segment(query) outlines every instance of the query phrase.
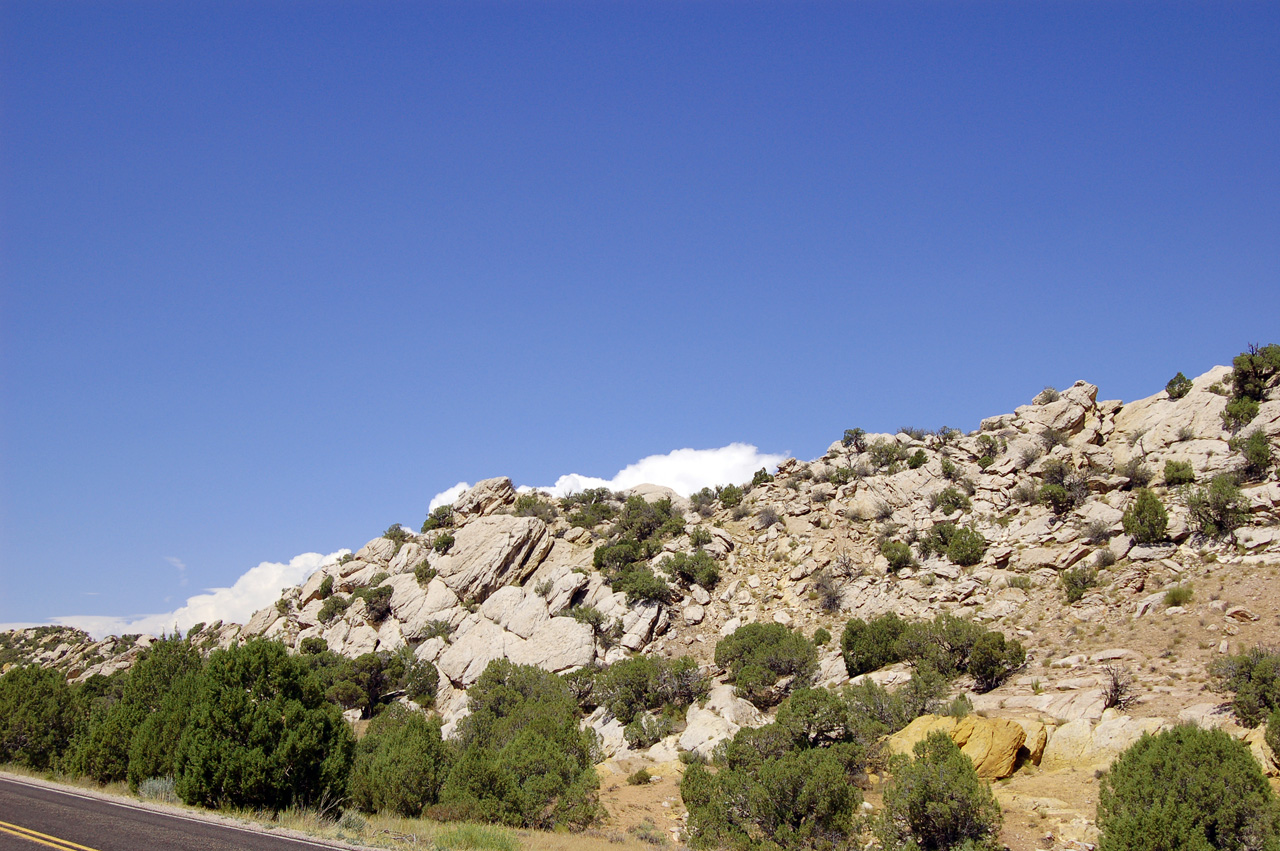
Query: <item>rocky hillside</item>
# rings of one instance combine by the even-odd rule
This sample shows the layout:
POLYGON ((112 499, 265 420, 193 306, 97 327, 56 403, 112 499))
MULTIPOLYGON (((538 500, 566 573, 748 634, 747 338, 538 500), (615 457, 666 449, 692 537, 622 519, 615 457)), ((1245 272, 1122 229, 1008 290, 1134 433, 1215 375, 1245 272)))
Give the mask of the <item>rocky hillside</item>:
MULTIPOLYGON (((816 461, 790 460, 752 484, 683 497, 652 485, 600 496, 596 507, 517 492, 505 477, 482 481, 415 533, 396 528, 322 569, 243 625, 213 624, 196 631, 208 648, 263 634, 297 648, 314 637, 346 656, 407 648, 440 670, 438 708, 449 726, 466 712, 466 691, 492 659, 503 657, 558 672, 615 662, 632 654, 692 655, 715 677, 714 644, 743 623, 770 621, 831 639, 822 648, 821 684, 848 682, 838 642, 847 619, 891 612, 917 619, 948 612, 968 616, 1023 642, 1030 658, 1022 672, 996 690, 970 697, 981 716, 969 725, 1005 721, 1003 729, 963 733, 976 763, 991 757, 990 779, 1015 775, 1000 788, 1010 847, 1042 847, 1046 831, 1064 843, 1090 838, 1092 773, 1142 733, 1182 719, 1229 726, 1220 695, 1205 692, 1208 660, 1277 638, 1273 572, 1280 563, 1280 485, 1272 469, 1250 469, 1226 515, 1204 502, 1213 477, 1249 466, 1246 438, 1273 451, 1280 441, 1280 396, 1272 387, 1245 423, 1230 405, 1231 368, 1219 366, 1188 383, 1134 402, 1098 401, 1098 387, 1083 382, 982 422, 979 430, 867 434, 851 429, 816 461), (666 601, 615 589, 595 550, 616 541, 613 519, 635 494, 652 503, 668 498, 678 520, 643 566, 671 586, 666 601), (1167 516, 1154 534, 1134 507, 1140 494, 1155 494, 1167 516), (1118 680, 1135 699, 1124 714, 1104 707, 1118 680), (715 566, 701 585, 680 571, 695 558, 715 566)), ((763 724, 765 715, 721 684, 704 704, 690 707, 684 728, 640 754, 628 749, 619 724, 600 709, 590 718, 619 772, 640 759, 678 772, 678 751, 706 752, 742 726, 763 724)), ((126 663, 146 639, 98 643, 43 637, 36 658, 82 678, 126 663)), ((893 666, 869 676, 888 684, 907 675, 893 666)), ((1256 753, 1274 771, 1259 735, 1252 736, 1256 753)), ((678 795, 666 802, 668 817, 679 816, 678 795)), ((921 736, 923 719, 901 736, 921 736)))

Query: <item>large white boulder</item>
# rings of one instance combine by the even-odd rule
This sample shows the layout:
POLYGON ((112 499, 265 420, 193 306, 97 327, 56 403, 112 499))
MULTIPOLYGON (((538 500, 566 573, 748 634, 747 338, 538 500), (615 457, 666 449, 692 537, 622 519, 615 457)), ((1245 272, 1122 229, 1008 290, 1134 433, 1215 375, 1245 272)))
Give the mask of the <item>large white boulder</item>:
POLYGON ((481 618, 466 628, 440 656, 436 666, 457 688, 468 688, 475 682, 488 664, 493 660, 503 658, 507 655, 508 634, 502 628, 488 620, 481 618))
POLYGON ((538 566, 550 551, 552 539, 542 521, 535 518, 499 515, 480 518, 459 528, 455 534, 455 542, 449 553, 432 562, 438 572, 438 577, 462 599, 481 602, 497 589, 508 584, 521 584, 538 566))
POLYGON ((595 640, 592 628, 567 617, 555 617, 541 623, 525 641, 512 647, 508 655, 512 662, 537 666, 555 673, 591 664, 595 658, 595 640))
POLYGON ((693 704, 689 707, 686 717, 686 727, 679 737, 679 745, 682 750, 694 752, 704 757, 709 757, 716 746, 721 742, 734 736, 741 727, 727 720, 716 713, 693 704))
POLYGON ((392 613, 401 624, 404 637, 412 641, 422 639, 430 622, 443 619, 455 627, 460 620, 459 597, 439 578, 431 580, 426 589, 421 588, 413 574, 402 574, 391 578, 385 583, 392 587, 393 591, 390 603, 392 613))
POLYGON ((498 477, 481 481, 458 497, 453 504, 453 510, 459 514, 488 516, 507 506, 514 504, 517 496, 510 479, 505 477, 498 477))

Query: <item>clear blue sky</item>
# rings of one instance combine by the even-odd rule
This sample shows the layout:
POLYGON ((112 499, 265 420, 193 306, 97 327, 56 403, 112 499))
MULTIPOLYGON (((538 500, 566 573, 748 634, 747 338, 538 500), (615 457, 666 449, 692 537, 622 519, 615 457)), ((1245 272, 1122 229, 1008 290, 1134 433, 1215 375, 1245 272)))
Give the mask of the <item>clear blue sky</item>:
POLYGON ((166 611, 200 588, 229 584, 255 563, 358 546, 394 521, 418 524, 432 495, 459 481, 501 475, 538 485, 570 472, 607 477, 645 455, 743 442, 809 459, 849 427, 963 426, 1024 403, 1043 386, 1093 380, 1107 399, 1154 394, 1176 370, 1195 375, 1255 342, 1280 342, 1280 3, 736 3, 6 2, 0 6, 0 622, 166 611))

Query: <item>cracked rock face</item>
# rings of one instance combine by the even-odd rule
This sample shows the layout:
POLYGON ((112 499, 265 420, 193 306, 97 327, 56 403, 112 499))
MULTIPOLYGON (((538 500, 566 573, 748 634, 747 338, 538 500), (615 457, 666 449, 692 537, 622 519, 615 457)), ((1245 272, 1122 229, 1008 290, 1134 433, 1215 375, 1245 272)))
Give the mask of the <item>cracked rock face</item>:
POLYGON ((536 570, 551 549, 552 540, 544 523, 535 518, 499 515, 479 518, 456 530, 454 544, 449 553, 433 562, 440 579, 463 600, 481 602, 503 585, 520 584, 536 570))

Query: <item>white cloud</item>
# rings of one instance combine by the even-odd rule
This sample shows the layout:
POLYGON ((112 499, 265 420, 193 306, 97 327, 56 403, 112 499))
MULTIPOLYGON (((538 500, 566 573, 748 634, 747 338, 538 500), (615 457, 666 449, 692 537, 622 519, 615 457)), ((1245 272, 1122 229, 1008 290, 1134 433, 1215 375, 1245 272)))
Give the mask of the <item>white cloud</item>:
MULTIPOLYGON (((185 631, 195 624, 218 621, 244 623, 258 610, 278 600, 281 589, 300 584, 323 565, 350 551, 342 550, 332 554, 304 553, 285 563, 263 562, 242 574, 230 588, 215 588, 188 598, 184 605, 171 612, 136 616, 69 616, 53 618, 52 623, 81 628, 97 639, 110 634, 139 633, 159 634, 177 629, 185 631)), ((747 482, 759 468, 773 469, 789 456, 760 452, 756 445, 736 443, 713 449, 678 449, 666 454, 649 456, 629 465, 609 479, 573 473, 560 476, 552 486, 538 488, 558 497, 588 488, 604 486, 616 491, 647 483, 665 486, 686 497, 706 486, 747 482)), ((471 484, 459 482, 431 499, 429 509, 454 502, 471 484)), ((187 568, 179 558, 166 557, 185 583, 187 568)))
POLYGON ((161 634, 178 628, 184 632, 196 623, 217 621, 245 623, 255 611, 269 605, 279 598, 281 589, 301 583, 324 564, 334 561, 349 550, 341 550, 333 554, 306 553, 296 556, 287 563, 263 562, 242 574, 230 588, 211 588, 205 593, 189 597, 185 604, 172 612, 128 617, 104 616, 69 616, 52 618, 53 623, 81 628, 97 639, 110 634, 139 633, 161 634))
MULTIPOLYGON (((756 471, 762 468, 774 469, 788 455, 763 453, 753 444, 733 443, 723 447, 711 449, 678 449, 664 455, 648 456, 626 467, 609 479, 573 473, 560 476, 552 486, 536 488, 558 497, 590 488, 607 487, 613 490, 622 490, 641 484, 654 484, 668 487, 686 497, 704 487, 731 483, 738 484, 748 482, 756 471)), ((431 508, 451 502, 470 486, 461 482, 436 496, 430 502, 431 508)))
POLYGON ((166 557, 166 561, 176 568, 179 574, 180 579, 179 583, 181 587, 187 586, 187 567, 181 560, 175 557, 166 557))
POLYGON ((466 482, 458 482, 457 484, 439 493, 431 499, 428 508, 429 511, 433 510, 441 505, 451 504, 459 496, 472 486, 466 482))
POLYGON ((644 483, 666 486, 686 497, 704 487, 733 483, 738 484, 748 482, 756 471, 762 468, 772 469, 789 456, 782 454, 761 453, 755 445, 742 443, 733 443, 723 447, 710 449, 678 449, 664 455, 651 455, 627 466, 609 480, 573 473, 559 477, 552 487, 543 489, 558 497, 592 487, 607 487, 613 490, 622 490, 644 483))

